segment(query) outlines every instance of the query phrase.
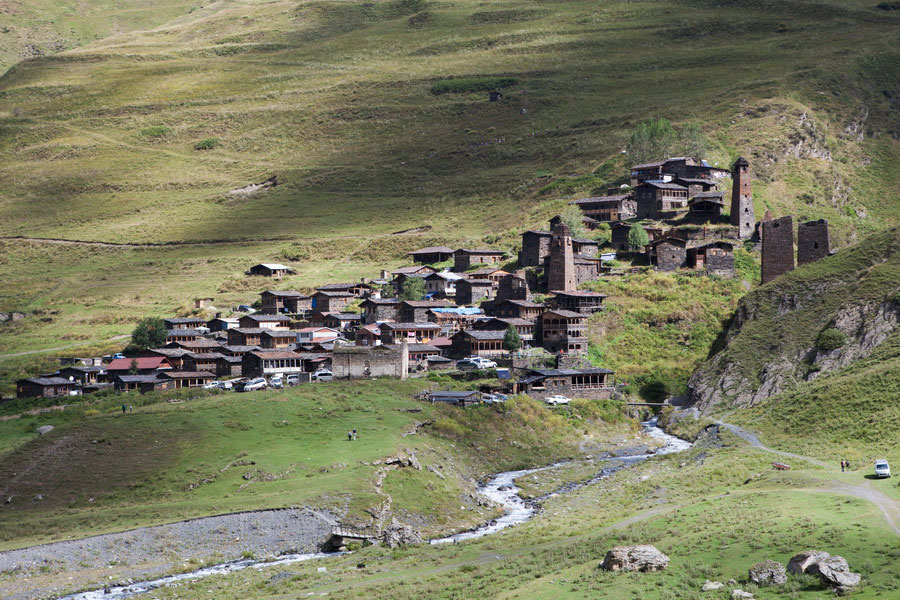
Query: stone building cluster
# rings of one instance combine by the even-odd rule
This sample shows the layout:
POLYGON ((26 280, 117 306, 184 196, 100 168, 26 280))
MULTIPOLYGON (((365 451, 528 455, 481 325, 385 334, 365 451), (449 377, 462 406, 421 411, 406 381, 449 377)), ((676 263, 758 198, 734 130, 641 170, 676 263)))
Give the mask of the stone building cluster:
MULTIPOLYGON (((514 330, 526 348, 541 348, 558 358, 558 370, 533 371, 522 382, 522 389, 539 394, 564 388, 589 396, 609 394, 612 372, 577 363, 588 351, 587 320, 602 308, 605 295, 580 288, 608 272, 598 240, 575 236, 567 223, 555 216, 546 230, 525 230, 516 262, 501 249, 430 246, 407 253, 412 264, 358 282, 330 282, 312 290, 270 289, 260 292, 257 311, 245 305, 210 319, 187 317, 166 319, 166 344, 133 357, 68 364, 55 373, 18 381, 19 396, 57 396, 105 389, 141 392, 208 385, 217 380, 279 377, 291 383, 310 381, 325 370, 338 379, 406 375, 411 372, 452 368, 455 360, 468 357, 509 358, 505 337, 514 330), (421 280, 424 297, 406 300, 398 298, 412 280, 421 280)), ((731 167, 732 186, 729 216, 724 216, 725 199, 718 182, 730 172, 684 156, 632 167, 630 192, 572 201, 582 212, 586 231, 610 223, 612 255, 626 248, 631 227, 642 227, 650 240, 642 250, 651 265, 661 271, 691 270, 729 278, 734 272, 734 246, 747 240, 761 243, 763 283, 795 268, 792 217, 754 219, 749 162, 739 157, 731 167)), ((826 220, 801 223, 797 235, 797 264, 824 258, 831 251, 826 220)), ((278 279, 293 272, 279 263, 261 263, 250 268, 247 274, 278 279)))

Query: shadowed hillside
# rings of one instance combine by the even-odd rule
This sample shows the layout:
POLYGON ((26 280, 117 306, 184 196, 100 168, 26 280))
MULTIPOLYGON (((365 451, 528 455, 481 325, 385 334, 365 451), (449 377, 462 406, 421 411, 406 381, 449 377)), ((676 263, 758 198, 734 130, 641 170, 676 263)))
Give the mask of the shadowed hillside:
POLYGON ((301 274, 288 284, 308 286, 333 278, 359 277, 384 264, 398 264, 403 252, 427 242, 514 245, 518 233, 555 214, 568 196, 600 192, 625 175, 624 143, 635 124, 655 116, 700 125, 712 144, 708 159, 724 166, 740 153, 753 163, 756 211, 830 220, 838 247, 895 222, 900 186, 895 166, 899 158, 895 32, 900 16, 867 2, 554 2, 518 1, 485 3, 402 0, 382 2, 266 2, 236 0, 206 5, 153 29, 118 35, 71 51, 18 63, 0 81, 0 234, 118 242, 247 241, 237 244, 141 248, 67 247, 8 240, 0 257, 0 310, 46 311, 41 318, 0 334, 2 352, 54 347, 127 331, 134 318, 150 312, 170 312, 196 295, 214 294, 230 303, 260 291, 241 277, 248 264, 264 259, 284 260, 301 274), (277 174, 282 185, 255 196, 228 192, 277 174), (431 226, 426 236, 391 237, 392 232, 431 226), (502 85, 502 101, 489 103, 484 88, 502 85))

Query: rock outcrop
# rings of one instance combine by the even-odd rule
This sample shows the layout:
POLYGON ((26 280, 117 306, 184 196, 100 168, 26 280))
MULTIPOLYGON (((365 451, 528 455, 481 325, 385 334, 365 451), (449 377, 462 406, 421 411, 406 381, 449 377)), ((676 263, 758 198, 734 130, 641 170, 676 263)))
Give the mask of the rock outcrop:
POLYGON ((636 546, 617 546, 608 551, 601 565, 602 568, 608 571, 616 571, 620 570, 644 572, 652 572, 665 569, 670 558, 651 545, 638 545, 636 546))
POLYGON ((704 592, 715 591, 721 589, 726 586, 721 582, 717 581, 713 581, 707 580, 700 589, 704 592))
POLYGON ((720 405, 742 407, 751 406, 803 383, 847 367, 871 355, 887 340, 900 331, 900 293, 895 280, 900 258, 900 228, 894 228, 868 238, 858 245, 797 269, 751 292, 741 299, 735 312, 714 346, 709 360, 698 368, 689 380, 690 404, 701 411, 720 405))
POLYGON ((381 540, 391 548, 395 548, 402 545, 419 544, 424 541, 420 533, 412 527, 395 520, 381 532, 381 540))
POLYGON ((848 561, 840 556, 832 556, 826 552, 813 550, 799 553, 789 560, 788 569, 791 573, 817 575, 824 585, 835 589, 837 593, 842 594, 859 585, 861 578, 860 574, 851 572, 848 561))
POLYGON ((787 582, 787 576, 785 568, 782 564, 772 560, 767 560, 758 563, 749 569, 749 580, 759 586, 781 585, 787 582))

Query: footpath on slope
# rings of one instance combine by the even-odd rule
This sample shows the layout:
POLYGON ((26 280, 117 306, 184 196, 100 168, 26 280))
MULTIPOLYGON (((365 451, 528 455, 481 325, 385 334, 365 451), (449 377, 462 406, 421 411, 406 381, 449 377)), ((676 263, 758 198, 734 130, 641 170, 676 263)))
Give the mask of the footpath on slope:
MULTIPOLYGON (((889 525, 897 535, 900 535, 900 507, 897 502, 882 492, 873 488, 867 483, 857 485, 831 480, 823 487, 809 491, 820 491, 852 496, 866 500, 876 505, 880 509, 889 525)), ((815 458, 794 453, 770 448, 761 443, 757 435, 752 432, 735 425, 716 420, 716 423, 748 442, 752 447, 768 453, 800 460, 828 469, 835 468, 830 464, 815 458)))

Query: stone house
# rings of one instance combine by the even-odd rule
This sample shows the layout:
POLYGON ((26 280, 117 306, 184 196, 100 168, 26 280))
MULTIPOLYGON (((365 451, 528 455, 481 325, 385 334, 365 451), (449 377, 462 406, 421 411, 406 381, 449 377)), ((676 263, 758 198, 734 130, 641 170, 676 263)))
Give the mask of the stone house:
POLYGON ((81 386, 93 384, 99 381, 103 368, 99 366, 69 366, 59 370, 56 376, 75 382, 81 386))
POLYGON ((171 371, 186 371, 191 372, 204 371, 215 372, 217 369, 217 360, 225 355, 217 353, 205 353, 201 354, 193 353, 189 353, 184 356, 181 369, 176 370, 174 369, 171 371))
POLYGON ((194 317, 189 317, 185 318, 168 318, 163 320, 168 331, 175 330, 180 330, 195 329, 198 327, 205 327, 207 322, 203 319, 194 317))
POLYGON ((706 270, 707 274, 728 278, 734 277, 734 258, 733 245, 725 241, 716 241, 694 246, 689 245, 687 251, 687 267, 699 270, 706 270))
POLYGON ((262 350, 261 346, 249 345, 224 345, 221 350, 220 353, 226 356, 235 357, 243 357, 246 353, 257 350, 262 350))
POLYGON ((484 316, 484 311, 479 308, 469 307, 449 307, 447 308, 437 308, 429 310, 427 316, 428 321, 438 324, 441 328, 441 336, 450 336, 458 331, 471 328, 473 323, 484 316))
POLYGON ((71 392, 75 390, 76 384, 68 379, 57 376, 50 376, 46 377, 38 377, 18 380, 16 383, 16 390, 17 398, 30 398, 39 397, 48 398, 64 396, 68 396, 71 392))
POLYGON ((710 192, 701 192, 691 198, 688 202, 688 211, 687 219, 693 223, 719 223, 722 219, 722 213, 724 206, 724 192, 712 191, 710 192))
POLYGON ((524 275, 524 270, 519 272, 508 274, 500 279, 496 293, 495 302, 501 302, 504 300, 527 300, 529 295, 529 290, 527 281, 524 275))
POLYGON ((615 222, 635 217, 637 208, 633 193, 579 199, 568 203, 577 206, 582 210, 584 215, 599 222, 615 222))
POLYGON ((225 332, 230 329, 239 327, 239 320, 236 318, 225 318, 217 316, 206 323, 211 332, 225 332))
POLYGON ((428 314, 430 310, 438 308, 449 308, 455 306, 452 302, 444 300, 408 300, 406 301, 401 301, 398 306, 398 320, 402 322, 411 323, 425 322, 428 321, 428 314))
POLYGON ((227 345, 236 346, 257 346, 261 347, 262 339, 262 333, 273 329, 256 327, 246 328, 241 327, 228 330, 227 345))
POLYGON ((400 377, 402 373, 402 353, 398 347, 390 347, 381 345, 376 347, 346 346, 340 346, 335 349, 332 356, 331 369, 335 378, 342 379, 377 377, 400 377))
POLYGON ((504 356, 508 353, 503 347, 505 331, 485 331, 468 330, 458 332, 451 337, 450 357, 459 359, 471 356, 480 356, 488 358, 504 356))
POLYGON ((163 390, 175 389, 175 384, 174 380, 168 379, 164 379, 155 375, 117 375, 114 380, 113 384, 115 391, 120 392, 138 391, 141 393, 163 390))
POLYGON ((360 306, 363 311, 362 323, 367 324, 381 322, 398 320, 398 309, 400 301, 397 299, 378 299, 370 297, 363 301, 360 306))
MULTIPOLYGON (((600 226, 601 222, 598 220, 586 215, 582 215, 582 223, 583 227, 587 230, 592 230, 596 229, 600 226)), ((561 216, 557 215, 550 219, 549 223, 551 229, 556 225, 561 222, 561 216)))
POLYGON ((379 326, 376 322, 362 326, 356 333, 355 342, 356 346, 368 346, 373 347, 381 344, 381 331, 379 326))
POLYGON ((426 265, 417 265, 415 266, 411 266, 401 267, 389 273, 395 278, 401 275, 417 275, 426 276, 437 271, 435 269, 426 265))
POLYGON ((317 291, 312 296, 311 309, 323 312, 338 312, 342 311, 351 303, 357 300, 357 296, 347 291, 317 291))
POLYGON ((678 177, 685 178, 710 179, 714 180, 729 176, 730 172, 726 169, 719 168, 708 164, 705 160, 696 160, 690 157, 674 157, 663 160, 631 166, 631 183, 633 187, 650 180, 661 180, 667 177, 672 178, 678 177))
POLYGON ((672 216, 678 211, 687 207, 688 197, 688 189, 684 186, 669 182, 653 181, 646 181, 635 188, 634 192, 637 205, 636 216, 641 219, 651 219, 668 218, 672 216))
MULTIPOLYGON (((610 243, 616 251, 630 251, 627 240, 628 234, 632 225, 628 223, 614 223, 611 227, 611 238, 610 243)), ((648 235, 650 242, 656 241, 664 236, 665 232, 662 228, 643 226, 648 235)))
POLYGON ((426 296, 431 298, 448 299, 454 298, 456 293, 456 284, 464 275, 448 271, 443 271, 430 274, 425 277, 426 296))
POLYGON ((583 369, 546 369, 530 370, 527 375, 514 384, 513 393, 526 393, 533 398, 541 400, 553 395, 561 395, 572 398, 601 399, 609 399, 615 389, 613 379, 614 371, 601 368, 585 368, 583 369))
POLYGON ((159 378, 165 380, 167 379, 173 381, 175 389, 201 387, 215 380, 216 376, 213 372, 207 371, 172 371, 160 374, 159 378))
POLYGON ((520 318, 530 320, 536 320, 544 309, 542 304, 537 303, 526 300, 504 300, 491 302, 485 309, 488 315, 504 318, 520 318))
POLYGON ((505 276, 510 274, 506 271, 496 267, 487 267, 468 272, 466 273, 465 278, 470 279, 481 279, 488 280, 495 284, 499 285, 499 281, 505 276))
POLYGON ((275 314, 286 313, 295 314, 300 313, 311 308, 311 298, 297 291, 282 291, 266 290, 260 294, 261 300, 261 307, 260 312, 264 314, 275 314))
POLYGON ((589 314, 603 310, 602 304, 607 295, 596 292, 586 291, 561 291, 556 293, 552 301, 554 308, 580 313, 589 314))
POLYGON ((657 270, 667 272, 676 270, 687 266, 687 241, 682 239, 672 237, 668 237, 649 244, 649 259, 650 263, 656 266, 657 270))
POLYGON ((435 337, 439 336, 441 331, 440 326, 435 323, 427 322, 402 322, 398 323, 385 323, 380 326, 382 344, 388 345, 397 344, 401 344, 404 339, 411 343, 428 343, 435 337))
POLYGON ((545 257, 549 255, 549 251, 551 236, 549 232, 534 230, 530 230, 522 233, 522 247, 518 256, 520 265, 524 267, 533 266, 542 266, 545 257))
POLYGON ((167 330, 166 337, 166 344, 170 343, 196 340, 202 336, 201 333, 193 329, 174 329, 172 330, 167 330))
POLYGON ((260 345, 264 349, 279 349, 286 348, 292 344, 296 343, 298 339, 297 332, 289 330, 271 330, 267 329, 262 332, 260 345))
POLYGON ((543 312, 537 321, 536 334, 543 348, 552 353, 579 354, 586 352, 588 343, 585 333, 586 329, 585 320, 588 315, 566 310, 554 309, 543 312))
POLYGON ((181 370, 183 363, 183 357, 190 353, 192 351, 178 346, 174 348, 159 348, 147 350, 145 354, 149 356, 160 356, 166 358, 167 362, 176 370, 181 370))
POLYGON ((245 315, 239 318, 239 328, 257 328, 281 330, 289 329, 292 319, 286 315, 280 314, 267 314, 253 313, 255 314, 245 315))
POLYGON ((432 264, 446 261, 453 258, 454 250, 445 246, 436 246, 434 247, 427 247, 412 251, 407 253, 416 264, 432 264))
POLYGON ((240 377, 242 374, 242 368, 243 356, 230 356, 220 355, 219 359, 216 362, 215 374, 219 377, 240 377))
POLYGON ((248 275, 252 275, 274 277, 282 277, 286 275, 294 273, 294 270, 284 265, 277 263, 261 263, 251 267, 247 272, 248 275))
POLYGON ((484 300, 489 300, 493 298, 495 294, 497 286, 494 282, 486 279, 471 279, 465 278, 459 280, 456 285, 456 295, 455 299, 458 305, 474 305, 484 300))
POLYGON ((317 291, 328 292, 341 292, 350 294, 358 298, 366 298, 373 294, 374 290, 373 286, 364 282, 351 282, 347 283, 333 283, 325 284, 316 288, 317 291))
POLYGON ((511 325, 516 330, 523 342, 525 347, 529 347, 533 345, 535 328, 535 321, 526 319, 516 318, 508 318, 490 317, 492 318, 477 320, 470 329, 478 331, 500 331, 505 333, 511 325))
POLYGON ((216 340, 208 339, 199 339, 197 340, 171 343, 166 345, 166 348, 174 349, 175 348, 186 350, 189 352, 202 353, 219 352, 221 348, 222 344, 216 340))
POLYGON ((161 356, 114 359, 106 367, 107 374, 109 379, 113 379, 118 375, 128 375, 132 374, 145 375, 151 375, 164 370, 171 370, 172 368, 167 359, 161 356), (136 369, 136 373, 131 373, 133 365, 136 369))
POLYGON ((303 372, 302 356, 294 352, 281 350, 282 351, 256 351, 245 354, 242 360, 242 377, 268 377, 274 375, 283 375, 303 372))
POLYGON ((487 249, 461 249, 454 251, 454 271, 459 272, 463 272, 476 265, 486 265, 484 266, 499 265, 503 261, 505 254, 503 251, 487 249))

